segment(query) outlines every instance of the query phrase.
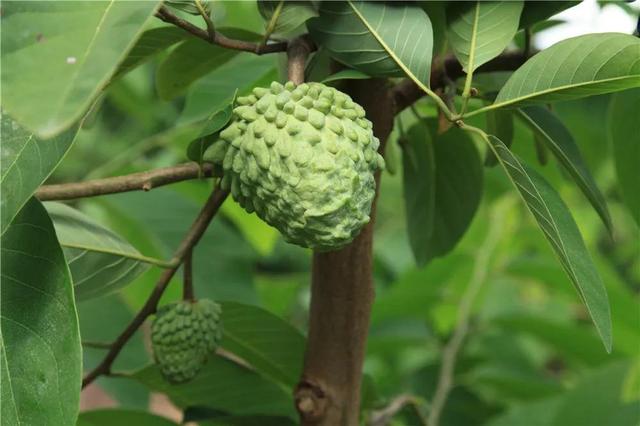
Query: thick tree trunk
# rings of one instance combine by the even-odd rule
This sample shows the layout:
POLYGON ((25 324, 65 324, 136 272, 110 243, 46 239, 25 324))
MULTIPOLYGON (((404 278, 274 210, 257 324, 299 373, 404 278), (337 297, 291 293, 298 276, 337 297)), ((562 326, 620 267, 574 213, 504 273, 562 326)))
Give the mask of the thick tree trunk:
MULTIPOLYGON (((308 338, 303 375, 295 393, 296 407, 300 415, 302 425, 351 426, 358 425, 362 368, 365 353, 370 313, 374 297, 372 277, 372 248, 373 224, 375 217, 375 200, 371 213, 371 221, 351 244, 341 250, 324 253, 314 253, 312 276, 312 294, 308 338)), ((352 80, 344 90, 367 111, 367 118, 373 122, 374 133, 381 141, 380 153, 393 126, 394 103, 385 80, 352 80)), ((378 173, 375 181, 381 179, 378 173)))

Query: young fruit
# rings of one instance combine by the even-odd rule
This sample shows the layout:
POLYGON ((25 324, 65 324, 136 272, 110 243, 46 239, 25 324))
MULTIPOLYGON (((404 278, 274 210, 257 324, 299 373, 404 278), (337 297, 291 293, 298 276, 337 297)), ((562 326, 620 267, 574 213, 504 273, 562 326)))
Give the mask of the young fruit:
POLYGON ((177 302, 163 306, 158 311, 151 330, 151 338, 154 356, 162 374, 170 383, 183 383, 194 378, 206 362, 208 357, 218 346, 221 338, 222 330, 220 321, 221 309, 219 305, 209 299, 202 299, 195 302, 185 301, 177 302))
POLYGON ((305 83, 295 86, 291 81, 283 85, 275 82, 268 88, 255 88, 250 96, 238 98, 232 122, 220 135, 220 139, 205 152, 204 160, 223 165, 224 172, 222 187, 230 190, 235 200, 249 212, 255 212, 261 218, 279 230, 288 242, 319 250, 335 250, 351 242, 368 221, 375 190, 374 172, 384 166, 384 159, 376 152, 380 142, 373 134, 371 122, 365 118, 365 111, 347 95, 331 87, 318 83, 305 83))

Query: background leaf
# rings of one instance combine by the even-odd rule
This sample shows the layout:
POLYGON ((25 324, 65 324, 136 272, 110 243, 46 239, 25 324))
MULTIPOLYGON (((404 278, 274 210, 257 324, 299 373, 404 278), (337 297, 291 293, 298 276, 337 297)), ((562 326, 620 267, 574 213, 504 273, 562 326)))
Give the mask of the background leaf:
POLYGON ((42 205, 32 198, 23 208, 2 237, 2 263, 0 341, 2 353, 2 365, 0 369, 2 416, 2 425, 35 425, 39 424, 74 425, 78 409, 82 369, 80 339, 71 279, 51 221, 42 205))
POLYGON ((546 1, 526 0, 520 17, 519 28, 521 29, 530 27, 539 21, 543 21, 564 10, 572 7, 580 3, 580 1, 546 1))
POLYGON ((524 105, 536 102, 549 102, 572 99, 622 90, 640 85, 640 63, 637 59, 640 55, 640 39, 629 35, 618 33, 600 33, 584 35, 564 40, 542 51, 531 58, 515 71, 500 91, 492 107, 496 108, 512 105, 524 105))
POLYGON ((233 353, 246 361, 262 375, 274 381, 288 386, 292 391, 298 381, 303 362, 305 339, 300 332, 278 317, 260 308, 231 302, 223 302, 222 306, 223 312, 223 336, 222 345, 224 349, 233 353))
POLYGON ((203 127, 196 139, 191 142, 187 149, 187 157, 191 160, 202 163, 203 159, 203 155, 207 148, 213 144, 217 139, 220 130, 228 124, 232 117, 233 113, 233 101, 231 103, 219 111, 213 114, 203 123, 203 127))
POLYGON ((137 41, 126 57, 119 66, 111 81, 125 74, 140 65, 153 56, 167 49, 173 45, 189 37, 188 33, 182 29, 174 26, 167 26, 150 29, 144 32, 137 41))
POLYGON ((638 131, 638 111, 640 111, 640 89, 634 89, 616 94, 613 98, 609 109, 608 124, 610 137, 612 141, 618 185, 627 206, 636 222, 640 226, 640 196, 638 166, 640 158, 640 131, 638 131))
MULTIPOLYGON (((514 131, 513 116, 510 110, 489 110, 486 114, 486 127, 487 133, 494 135, 500 139, 507 147, 511 147, 514 137, 514 131)), ((485 160, 485 166, 493 166, 497 164, 497 159, 491 150, 487 150, 485 160)))
POLYGON ((539 139, 554 155, 580 188, 601 218, 608 230, 612 233, 613 229, 611 218, 604 197, 598 188, 571 134, 557 117, 546 108, 538 106, 532 106, 517 110, 519 115, 539 139))
POLYGON ((520 162, 498 138, 489 135, 487 141, 514 185, 521 195, 527 207, 533 215, 569 277, 586 306, 607 351, 611 352, 611 315, 606 290, 594 266, 590 256, 586 249, 578 228, 566 206, 558 195, 541 176, 531 169, 523 167, 520 162))
POLYGON ((144 256, 123 238, 97 223, 79 211, 61 203, 46 203, 45 206, 54 223, 55 229, 69 266, 73 279, 75 297, 80 300, 98 297, 118 290, 135 279, 147 269, 150 261, 155 261, 144 256))
POLYGON ((424 123, 418 123, 407 131, 406 140, 401 141, 403 151, 402 155, 403 163, 403 185, 408 237, 416 262, 420 265, 425 264, 430 258, 428 245, 434 226, 436 187, 435 178, 435 163, 432 143, 429 131, 424 123))
MULTIPOLYGON (((170 100, 184 93, 191 83, 226 63, 240 53, 238 50, 227 49, 207 42, 197 38, 190 38, 177 46, 164 60, 158 68, 156 76, 156 88, 161 99, 170 100)), ((260 35, 248 31, 235 28, 220 28, 219 31, 227 36, 248 41, 260 41, 260 35)))
POLYGON ((429 17, 417 4, 400 2, 323 2, 320 9, 320 16, 307 22, 308 29, 315 42, 328 50, 335 60, 372 76, 399 76, 403 72, 424 85, 429 86, 429 80, 433 47, 433 35, 429 17))
POLYGON ((151 390, 167 394, 175 404, 182 408, 189 406, 199 406, 212 408, 229 414, 256 415, 280 415, 295 418, 293 401, 291 392, 282 388, 276 384, 261 377, 252 371, 231 361, 218 356, 210 358, 197 377, 191 382, 178 385, 171 385, 164 380, 156 366, 150 366, 135 373, 134 378, 147 386, 151 390))
POLYGON ((518 30, 518 22, 523 6, 523 1, 477 1, 475 2, 454 2, 449 5, 446 12, 448 26, 447 31, 448 40, 456 56, 467 73, 473 73, 475 69, 499 55, 509 44, 518 30))
POLYGON ((3 66, 2 78, 3 92, 3 108, 25 127, 41 137, 51 137, 70 127, 89 107, 93 99, 105 84, 140 35, 143 26, 150 18, 158 3, 153 1, 121 2, 113 1, 105 2, 9 2, 3 8, 2 54, 3 66), (42 78, 44 69, 48 78, 42 78))
POLYGON ((74 141, 78 128, 75 127, 52 139, 48 140, 38 139, 35 135, 20 127, 17 122, 6 114, 2 114, 1 121, 2 144, 1 157, 1 187, 0 196, 2 233, 4 233, 11 221, 35 191, 49 176, 61 161, 74 141))
POLYGON ((101 409, 99 410, 87 411, 80 414, 78 421, 76 426, 111 426, 115 424, 143 426, 177 426, 177 424, 164 417, 159 416, 145 412, 140 411, 117 409, 101 409))

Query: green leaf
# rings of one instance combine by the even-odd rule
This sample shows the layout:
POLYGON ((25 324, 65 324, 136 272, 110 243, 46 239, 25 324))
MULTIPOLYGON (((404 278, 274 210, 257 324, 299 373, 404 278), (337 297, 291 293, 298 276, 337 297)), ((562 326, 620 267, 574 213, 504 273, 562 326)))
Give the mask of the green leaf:
POLYGON ((283 415, 289 417, 295 417, 291 391, 261 377, 249 369, 219 356, 215 356, 210 358, 199 374, 195 379, 188 383, 177 385, 170 384, 164 380, 156 366, 149 366, 133 374, 133 378, 144 384, 153 391, 165 393, 178 407, 199 406, 208 407, 226 412, 230 414, 255 415, 283 415))
POLYGON ((422 265, 426 264, 430 258, 428 245, 434 226, 436 186, 435 179, 435 163, 432 143, 429 131, 423 123, 418 123, 409 129, 406 140, 402 141, 403 152, 402 156, 403 164, 403 184, 407 230, 411 247, 417 264, 422 265))
POLYGON ((519 28, 521 29, 530 27, 536 23, 545 20, 558 13, 564 10, 572 7, 580 3, 580 1, 548 1, 526 0, 520 17, 519 28))
POLYGON ((222 302, 223 316, 223 336, 222 345, 224 349, 229 351, 246 361, 260 374, 274 381, 293 389, 298 382, 302 368, 305 343, 305 339, 298 330, 274 315, 258 307, 231 302, 222 302))
POLYGON ((409 132, 410 144, 406 146, 403 158, 404 170, 405 208, 407 215, 407 228, 411 245, 417 264, 422 266, 435 257, 443 256, 452 250, 464 234, 474 216, 482 196, 482 168, 478 153, 469 136, 459 129, 453 127, 443 134, 436 136, 432 144, 425 132, 420 132, 421 126, 414 126, 409 132))
POLYGON ((187 149, 187 157, 191 160, 202 163, 203 159, 203 155, 207 148, 213 144, 217 139, 220 130, 228 124, 232 117, 233 113, 233 99, 227 106, 211 115, 202 123, 203 127, 196 139, 191 142, 187 149))
POLYGON ((1 205, 1 232, 4 233, 11 221, 35 191, 49 176, 61 161, 73 143, 78 130, 77 126, 52 139, 46 140, 39 139, 32 133, 20 127, 17 122, 10 118, 6 113, 1 116, 1 132, 2 136, 0 193, 1 205))
POLYGON ((309 19, 319 15, 311 1, 258 0, 258 11, 266 21, 266 28, 272 34, 286 35, 296 30, 309 19))
POLYGON ((2 237, 2 260, 0 343, 3 365, 0 369, 2 425, 74 425, 78 413, 82 366, 80 339, 71 278, 51 221, 42 205, 33 197, 23 208, 2 237))
POLYGON ((452 2, 446 11, 448 27, 447 33, 449 42, 455 55, 463 66, 463 70, 468 73, 473 73, 478 67, 496 57, 507 47, 517 32, 519 19, 523 6, 523 1, 478 1, 474 2, 452 2))
POLYGON ((368 79, 372 77, 360 71, 352 69, 345 69, 331 75, 323 79, 321 83, 325 83, 347 79, 368 79))
MULTIPOLYGON (((508 110, 488 110, 486 116, 486 120, 487 132, 497 137, 508 147, 512 146, 514 133, 513 114, 508 110)), ((497 164, 497 159, 490 149, 486 152, 485 165, 491 167, 497 164)))
POLYGON ((496 108, 540 102, 550 102, 573 99, 632 88, 640 85, 640 38, 620 33, 600 33, 580 36, 561 41, 537 54, 515 71, 500 91, 493 105, 487 108, 496 108))
POLYGON ((433 34, 430 19, 418 4, 399 2, 347 2, 323 2, 320 9, 320 16, 307 22, 308 29, 315 42, 329 51, 333 58, 346 65, 373 76, 397 76, 403 73, 428 88, 433 48, 433 34))
POLYGON ((177 424, 165 418, 150 413, 125 409, 101 409, 99 410, 87 411, 80 414, 78 418, 77 426, 112 426, 117 424, 124 425, 149 426, 177 426, 177 424))
POLYGON ((525 168, 520 162, 498 138, 489 135, 486 140, 537 222, 565 271, 574 285, 586 307, 593 321, 607 351, 611 351, 611 318, 607 293, 581 237, 580 232, 567 207, 559 196, 542 177, 530 168, 525 168))
MULTIPOLYGON (((197 0, 166 0, 166 4, 174 9, 179 10, 192 15, 200 15, 200 11, 194 2, 197 0)), ((208 0, 201 0, 201 4, 205 13, 211 15, 211 2, 208 0)))
POLYGON ((145 24, 151 17, 157 5, 157 1, 123 2, 111 0, 107 2, 11 2, 3 6, 2 53, 2 63, 3 108, 19 122, 40 137, 51 137, 70 127, 86 111, 97 94, 102 89, 139 36, 145 24))
POLYGON ((541 142, 550 150, 571 176, 599 215, 609 232, 613 231, 612 221, 604 197, 598 188, 571 134, 557 117, 545 107, 537 106, 532 106, 517 110, 518 114, 531 129, 541 142))
MULTIPOLYGON (((156 76, 156 88, 161 99, 170 100, 184 93, 190 84, 229 61, 241 52, 237 50, 229 49, 214 45, 197 38, 190 38, 177 46, 164 60, 158 68, 156 76)), ((260 35, 251 32, 234 28, 222 28, 217 30, 231 37, 249 41, 260 41, 260 35)))
POLYGON ((185 39, 189 34, 182 29, 174 26, 167 26, 151 29, 146 31, 142 34, 119 67, 111 80, 118 78, 140 65, 155 55, 167 49, 173 45, 185 39))
POLYGON ((609 109, 608 124, 610 135, 613 146, 617 180, 621 193, 626 204, 637 224, 640 225, 640 180, 638 172, 638 167, 640 159, 640 134, 638 130, 640 105, 640 89, 635 89, 616 94, 613 98, 609 109))
POLYGON ((75 296, 79 300, 83 300, 102 296, 118 290, 132 281, 145 271, 151 262, 156 264, 156 260, 144 256, 120 236, 98 224, 79 211, 61 203, 46 203, 45 206, 54 223, 55 229, 69 266, 73 279, 75 296))

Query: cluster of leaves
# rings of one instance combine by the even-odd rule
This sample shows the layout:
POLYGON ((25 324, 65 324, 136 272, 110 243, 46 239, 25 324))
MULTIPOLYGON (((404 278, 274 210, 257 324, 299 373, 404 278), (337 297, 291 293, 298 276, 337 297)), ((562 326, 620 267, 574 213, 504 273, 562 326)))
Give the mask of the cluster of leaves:
MULTIPOLYGON (((406 77, 430 96, 400 114, 386 156, 391 170, 398 168, 392 156, 401 150, 402 175, 383 178, 375 251, 378 298, 374 311, 363 389, 363 411, 373 412, 396 394, 409 392, 427 400, 433 396, 443 341, 456 326, 457 305, 476 270, 483 270, 489 281, 473 307, 478 321, 459 362, 455 388, 444 411, 441 424, 523 425, 535 417, 541 425, 593 424, 632 425, 639 413, 638 366, 630 361, 640 344, 637 298, 634 291, 640 200, 636 168, 639 155, 640 39, 621 34, 593 34, 566 40, 538 53, 512 73, 482 73, 482 68, 522 35, 574 2, 381 3, 377 2, 262 2, 201 2, 217 30, 230 37, 258 43, 308 32, 319 49, 307 67, 311 78, 339 84, 344 78, 406 77), (451 50, 466 73, 446 89, 443 102, 430 86, 431 66, 451 50), (487 163, 500 163, 542 231, 522 214, 498 167, 483 169, 479 143, 486 145, 487 163), (586 246, 601 247, 590 256, 569 210, 547 181, 562 189, 585 231, 586 246), (578 187, 617 242, 613 246, 590 208, 574 193, 567 177, 578 187), (545 158, 548 150, 561 168, 534 169, 525 163, 545 158), (433 100, 448 119, 463 120, 462 128, 444 126, 433 100), (346 70, 330 75, 328 57, 345 64, 346 70), (564 274, 568 274, 585 306, 579 306, 564 274), (477 254, 491 246, 487 264, 478 264, 477 254), (496 244, 487 224, 498 223, 496 244), (397 216, 403 198, 406 219, 397 216), (611 141, 615 172, 606 146, 611 141), (264 25, 266 37, 251 31, 264 25), (598 335, 612 355, 598 347, 598 335), (598 334, 583 322, 592 319, 598 334)), ((2 424, 75 424, 83 369, 88 372, 104 356, 104 342, 112 342, 140 307, 210 189, 205 181, 186 182, 144 194, 123 193, 69 204, 41 203, 31 196, 44 181, 67 181, 127 173, 201 158, 202 152, 229 119, 234 96, 283 77, 278 55, 255 56, 212 44, 152 18, 158 2, 10 2, 2 7, 2 272, 0 337, 2 349, 2 424)), ((170 425, 170 420, 129 409, 147 409, 150 392, 164 392, 184 413, 184 419, 210 424, 295 424, 291 395, 302 366, 310 253, 283 243, 274 230, 228 201, 193 255, 197 296, 223 300, 225 355, 214 355, 193 383, 169 385, 150 362, 141 333, 133 337, 113 367, 122 378, 100 378, 97 383, 126 409, 90 411, 77 418, 78 425, 136 424, 170 425)), ((167 4, 187 12, 182 18, 202 23, 192 4, 177 0, 167 4)), ((179 287, 170 286, 162 303, 180 298, 179 287)), ((410 409, 399 413, 407 425, 419 421, 410 409)))

